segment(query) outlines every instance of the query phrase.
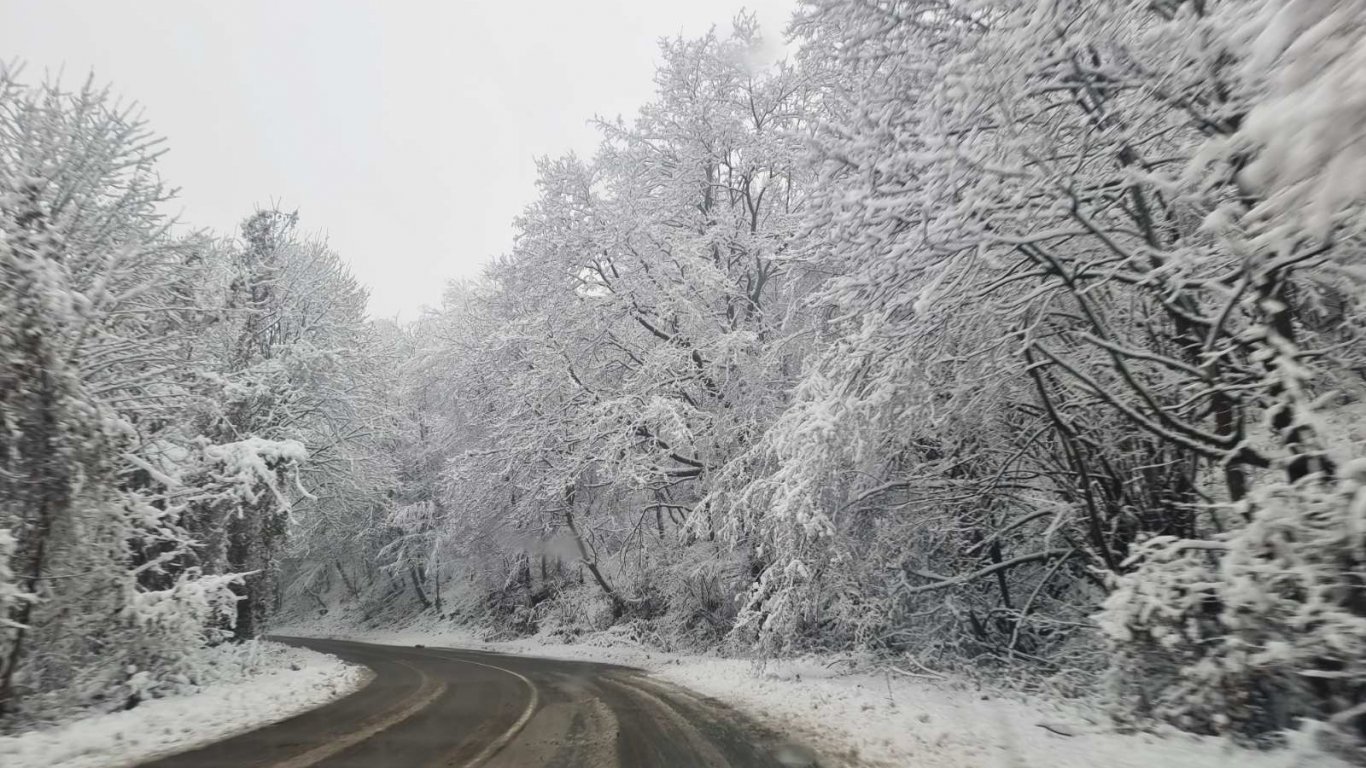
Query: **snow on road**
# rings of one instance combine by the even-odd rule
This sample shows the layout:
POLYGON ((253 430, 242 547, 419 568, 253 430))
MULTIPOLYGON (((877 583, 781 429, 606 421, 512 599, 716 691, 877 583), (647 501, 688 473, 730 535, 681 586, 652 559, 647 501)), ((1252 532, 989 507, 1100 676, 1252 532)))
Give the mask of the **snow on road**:
POLYGON ((153 757, 176 752, 275 722, 324 704, 359 689, 369 678, 369 671, 317 652, 266 642, 245 646, 222 646, 204 651, 204 665, 213 682, 203 685, 198 692, 147 701, 132 709, 77 719, 53 727, 0 738, 0 765, 8 768, 110 768, 133 765, 153 757))
POLYGON ((662 653, 607 634, 591 637, 581 644, 565 644, 542 638, 486 643, 472 631, 433 621, 400 629, 354 629, 338 623, 317 623, 280 630, 281 634, 312 635, 393 644, 456 647, 631 665, 648 669, 658 677, 737 706, 769 725, 847 765, 928 768, 1212 768, 1347 768, 1347 764, 1306 746, 1263 752, 1237 747, 1222 739, 1198 737, 1172 730, 1155 733, 1120 733, 1096 706, 978 689, 964 682, 845 672, 831 659, 765 662, 662 653))

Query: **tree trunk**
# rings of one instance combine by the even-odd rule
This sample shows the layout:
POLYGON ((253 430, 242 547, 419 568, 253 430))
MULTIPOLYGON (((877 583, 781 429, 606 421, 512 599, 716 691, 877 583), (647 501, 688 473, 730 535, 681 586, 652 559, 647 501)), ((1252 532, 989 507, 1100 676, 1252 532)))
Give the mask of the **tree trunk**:
POLYGON ((334 560, 334 565, 341 578, 346 589, 353 599, 359 599, 360 595, 359 591, 348 576, 340 560, 334 560))
POLYGON ((432 570, 433 572, 434 600, 435 611, 440 614, 442 610, 441 581, 440 569, 434 565, 432 570))
POLYGON ((575 523, 572 511, 566 510, 565 515, 566 523, 572 534, 582 562, 599 586, 612 602, 614 619, 621 616, 624 606, 619 596, 607 581, 599 569, 595 558, 591 557, 584 541, 575 523))
POLYGON ((409 571, 411 582, 417 596, 423 607, 424 611, 432 608, 432 604, 423 590, 416 566, 411 566, 409 571))

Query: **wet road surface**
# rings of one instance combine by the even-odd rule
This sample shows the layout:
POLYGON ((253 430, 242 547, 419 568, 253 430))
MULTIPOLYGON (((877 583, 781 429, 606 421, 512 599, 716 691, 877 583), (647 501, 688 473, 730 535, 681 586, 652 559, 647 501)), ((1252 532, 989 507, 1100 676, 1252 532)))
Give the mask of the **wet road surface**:
POLYGON ((718 702, 645 676, 642 671, 626 667, 451 649, 393 646, 304 638, 273 638, 367 666, 376 674, 369 684, 350 696, 293 718, 204 747, 144 764, 145 768, 438 768, 651 768, 674 767, 789 768, 818 765, 811 754, 718 702))

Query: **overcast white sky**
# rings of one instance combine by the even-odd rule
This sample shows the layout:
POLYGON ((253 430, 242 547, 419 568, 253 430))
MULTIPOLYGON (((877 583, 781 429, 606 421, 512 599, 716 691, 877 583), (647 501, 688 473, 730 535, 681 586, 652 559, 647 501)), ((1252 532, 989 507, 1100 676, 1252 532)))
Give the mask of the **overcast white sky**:
POLYGON ((63 67, 69 83, 90 73, 142 107, 153 128, 169 140, 161 174, 180 190, 181 220, 227 232, 260 202, 299 208, 305 229, 324 232, 372 291, 372 314, 413 318, 421 304, 436 305, 447 279, 474 276, 489 257, 509 249, 512 219, 534 195, 533 157, 572 150, 590 156, 597 140, 587 121, 596 114, 629 117, 650 97, 659 36, 703 34, 713 23, 724 30, 741 6, 757 12, 769 38, 780 39, 795 0, 461 0, 449 3, 402 0, 0 0, 0 59, 25 61, 28 80, 63 67))

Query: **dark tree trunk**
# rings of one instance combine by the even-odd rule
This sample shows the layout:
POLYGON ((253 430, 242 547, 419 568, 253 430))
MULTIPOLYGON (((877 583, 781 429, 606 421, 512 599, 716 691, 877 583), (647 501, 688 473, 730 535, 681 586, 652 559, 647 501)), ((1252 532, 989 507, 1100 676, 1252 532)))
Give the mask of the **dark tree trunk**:
POLYGON ((410 566, 409 572, 411 583, 424 611, 433 607, 422 586, 421 580, 416 566, 410 566))

